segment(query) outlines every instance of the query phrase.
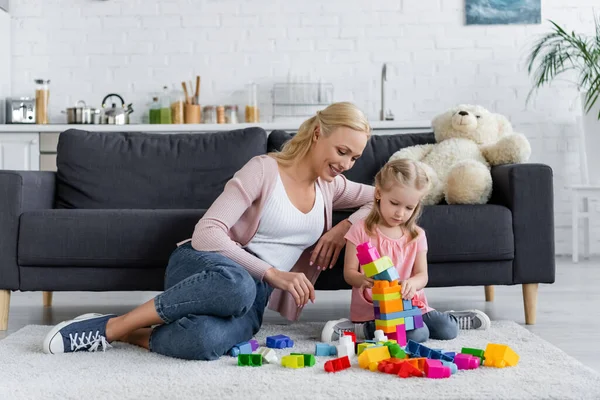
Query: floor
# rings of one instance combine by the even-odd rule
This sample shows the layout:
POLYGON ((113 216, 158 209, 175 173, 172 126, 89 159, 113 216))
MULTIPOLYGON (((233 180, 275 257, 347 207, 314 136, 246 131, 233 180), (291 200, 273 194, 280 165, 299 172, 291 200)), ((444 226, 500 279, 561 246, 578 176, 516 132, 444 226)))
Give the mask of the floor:
MULTIPOLYGON (((600 304, 600 293, 597 289, 597 284, 600 280, 600 258, 581 260, 576 265, 566 258, 557 258, 557 270, 556 283, 552 285, 540 285, 537 312, 537 324, 526 327, 536 334, 565 351, 586 365, 600 372, 600 348, 594 344, 600 339, 600 319, 592 316, 597 315, 600 304)), ((50 325, 86 312, 123 313, 136 305, 153 297, 154 292, 117 292, 95 293, 85 292, 55 293, 53 307, 43 309, 41 293, 16 293, 12 294, 8 331, 0 333, 1 339, 27 325, 34 324, 50 325)), ((434 288, 426 289, 430 305, 439 310, 479 308, 485 311, 492 320, 513 320, 524 325, 524 317, 521 286, 495 288, 495 301, 486 303, 483 287, 434 288)), ((323 321, 347 316, 350 291, 319 291, 315 305, 306 306, 302 319, 309 321, 323 321)), ((265 320, 269 322, 283 322, 277 314, 267 311, 265 320)))

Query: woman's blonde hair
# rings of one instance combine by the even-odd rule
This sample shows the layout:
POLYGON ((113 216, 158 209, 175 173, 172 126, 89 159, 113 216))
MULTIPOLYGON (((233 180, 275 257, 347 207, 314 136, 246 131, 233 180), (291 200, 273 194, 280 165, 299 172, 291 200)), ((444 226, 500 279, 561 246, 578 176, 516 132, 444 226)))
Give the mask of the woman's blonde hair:
POLYGON ((283 164, 289 164, 294 160, 303 158, 307 155, 311 147, 313 141, 313 137, 316 127, 320 125, 320 131, 323 136, 328 137, 337 127, 347 127, 356 131, 364 132, 370 137, 371 129, 368 120, 360 109, 350 102, 338 102, 330 105, 323 110, 316 113, 316 115, 302 123, 296 135, 285 144, 280 152, 270 154, 283 164))
MULTIPOLYGON (((385 164, 375 177, 375 185, 380 191, 387 192, 395 185, 400 185, 404 187, 409 187, 417 190, 426 192, 429 188, 429 179, 424 171, 417 162, 407 159, 396 159, 385 164)), ((381 213, 379 200, 375 197, 373 206, 369 214, 365 220, 365 227, 367 232, 372 236, 374 235, 374 227, 384 221, 381 213)), ((423 207, 420 200, 409 220, 403 224, 411 236, 411 240, 416 239, 419 234, 416 222, 420 216, 423 207)))

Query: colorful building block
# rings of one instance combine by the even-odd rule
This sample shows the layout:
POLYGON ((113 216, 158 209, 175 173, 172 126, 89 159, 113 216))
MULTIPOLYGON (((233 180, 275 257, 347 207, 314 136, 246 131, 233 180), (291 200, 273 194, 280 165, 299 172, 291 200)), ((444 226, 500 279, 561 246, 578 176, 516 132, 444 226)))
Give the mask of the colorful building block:
POLYGON ((405 360, 401 365, 400 369, 398 373, 398 376, 402 378, 415 377, 423 377, 423 372, 419 369, 409 362, 408 361, 410 360, 405 360))
POLYGON ((248 342, 249 343, 250 343, 252 351, 252 352, 256 351, 259 347, 259 344, 257 340, 253 339, 248 342))
POLYGON ((374 280, 389 281, 399 280, 401 278, 400 277, 396 268, 395 267, 391 267, 377 274, 372 277, 374 280))
POLYGON ((385 346, 375 347, 370 347, 365 349, 358 358, 359 366, 364 369, 371 368, 373 363, 377 363, 380 361, 391 358, 388 348, 385 346))
POLYGON ((380 258, 380 255, 378 251, 370 242, 366 242, 358 245, 356 249, 357 249, 357 257, 359 261, 360 265, 365 265, 370 263, 380 258))
POLYGON ((352 338, 349 336, 343 336, 339 338, 339 343, 336 347, 337 351, 337 355, 340 357, 347 356, 353 356, 355 353, 355 349, 353 341, 352 343, 352 338))
POLYGON ((261 354, 240 354, 236 357, 238 357, 238 366, 262 366, 263 359, 261 354))
POLYGON ((390 358, 390 359, 380 361, 377 366, 378 371, 385 373, 398 375, 397 374, 399 373, 401 365, 404 361, 403 359, 394 358, 390 358))
POLYGON ((268 336, 266 339, 266 343, 267 347, 280 349, 293 347, 294 342, 288 336, 282 335, 276 335, 272 336, 268 336))
POLYGON ((372 300, 377 301, 386 301, 397 300, 401 299, 401 294, 399 293, 389 293, 387 294, 372 294, 372 300))
POLYGON ((409 310, 418 305, 414 305, 411 300, 404 300, 403 298, 402 303, 403 301, 403 307, 405 310, 409 310))
POLYGON ((407 344, 406 331, 405 326, 403 325, 397 325, 396 327, 396 331, 394 332, 388 332, 387 335, 389 339, 394 340, 401 346, 405 346, 407 344))
POLYGON ((475 369, 480 366, 480 358, 469 354, 460 353, 455 355, 454 362, 459 370, 464 370, 475 369))
POLYGON ((387 346, 389 351, 392 358, 401 359, 409 358, 408 357, 403 349, 397 343, 393 342, 387 342, 383 345, 387 346))
POLYGON ((402 299, 400 298, 392 300, 381 301, 373 300, 374 307, 379 308, 380 312, 385 314, 390 313, 400 312, 405 310, 402 299))
POLYGON ((251 354, 253 351, 251 343, 247 342, 241 342, 232 347, 229 351, 228 354, 233 357, 237 357, 240 354, 251 354))
POLYGON ((257 350, 257 354, 261 354, 263 358, 263 361, 268 363, 271 364, 277 364, 279 361, 277 356, 274 350, 271 349, 266 347, 259 347, 257 350))
POLYGON ((328 344, 324 343, 317 343, 315 347, 315 355, 318 356, 336 356, 337 354, 337 350, 335 346, 333 345, 328 344))
POLYGON ((330 372, 336 372, 351 368, 351 366, 350 361, 347 355, 333 360, 327 361, 324 366, 325 371, 330 372))
POLYGON ((343 336, 350 336, 352 338, 352 342, 355 343, 356 343, 356 334, 353 332, 348 332, 344 331, 343 334, 343 336))
POLYGON ((430 359, 442 360, 446 361, 453 362, 453 358, 446 355, 439 351, 433 350, 419 343, 413 341, 409 339, 404 350, 410 354, 410 355, 418 357, 424 357, 430 359))
POLYGON ((485 351, 481 349, 463 347, 461 350, 462 355, 463 354, 468 354, 476 356, 480 358, 480 365, 483 365, 485 360, 485 351))
POLYGON ((418 316, 422 316, 422 314, 421 310, 417 308, 413 308, 413 309, 396 312, 393 312, 381 313, 381 318, 379 319, 387 319, 385 320, 403 318, 418 316))
POLYGON ((405 327, 406 331, 414 330, 414 317, 412 316, 406 316, 408 317, 404 317, 404 319, 405 327))
POLYGON ((440 378, 450 378, 451 374, 450 368, 443 366, 440 360, 427 359, 425 362, 425 375, 429 378, 439 379, 440 378))
POLYGON ((441 361, 442 365, 449 368, 452 375, 454 375, 458 370, 457 365, 451 362, 447 361, 441 361))
POLYGON ((383 330, 376 330, 374 333, 374 338, 375 342, 384 342, 388 341, 388 337, 384 334, 383 330))
POLYGON ((296 369, 299 368, 304 368, 304 357, 301 355, 287 355, 282 357, 281 364, 283 367, 296 369))
POLYGON ((361 264, 364 274, 368 277, 372 277, 390 268, 394 268, 393 264, 391 260, 388 256, 383 256, 378 259, 371 262, 367 264, 361 264))
POLYGON ((501 344, 495 344, 491 343, 486 346, 484 354, 484 361, 483 365, 486 366, 499 368, 503 368, 507 366, 516 366, 519 360, 519 355, 512 350, 509 346, 501 344))
POLYGON ((304 367, 311 367, 315 365, 315 359, 314 355, 310 354, 302 353, 292 353, 289 355, 298 356, 302 356, 303 358, 304 367))
MULTIPOLYGON (((383 326, 388 327, 395 327, 395 326, 404 324, 404 318, 395 318, 397 319, 382 320, 384 319, 376 320, 375 319, 376 329, 378 329, 383 326)), ((385 331, 383 328, 382 331, 383 329, 385 333, 385 331)))
POLYGON ((356 352, 359 357, 361 354, 366 348, 375 346, 375 344, 366 342, 362 342, 364 343, 360 343, 357 345, 357 349, 356 352))
POLYGON ((413 316, 414 328, 415 329, 419 329, 424 327, 424 321, 423 323, 422 313, 421 315, 417 315, 413 316))

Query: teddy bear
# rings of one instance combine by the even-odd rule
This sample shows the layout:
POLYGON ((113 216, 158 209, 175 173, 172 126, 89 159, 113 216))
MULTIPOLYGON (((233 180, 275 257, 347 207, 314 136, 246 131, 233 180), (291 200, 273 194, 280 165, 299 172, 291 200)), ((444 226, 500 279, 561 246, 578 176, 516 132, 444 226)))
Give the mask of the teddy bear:
POLYGON ((406 158, 418 161, 430 179, 430 188, 422 203, 427 205, 438 204, 444 197, 448 204, 484 204, 489 200, 492 190, 491 166, 526 162, 532 153, 528 139, 522 134, 513 132, 511 124, 506 117, 489 111, 482 106, 463 104, 434 117, 432 124, 436 143, 413 146, 401 149, 393 154, 390 159, 406 158))

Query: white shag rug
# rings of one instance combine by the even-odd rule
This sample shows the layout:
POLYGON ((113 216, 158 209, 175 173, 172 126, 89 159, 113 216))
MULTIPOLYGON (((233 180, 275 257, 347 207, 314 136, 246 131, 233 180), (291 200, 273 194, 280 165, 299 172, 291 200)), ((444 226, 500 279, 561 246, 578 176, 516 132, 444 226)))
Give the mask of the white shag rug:
MULTIPOLYGON (((354 357, 352 369, 332 374, 324 371, 324 363, 332 357, 317 357, 317 363, 314 367, 302 369, 287 369, 277 365, 264 365, 260 367, 237 367, 235 358, 224 356, 220 360, 210 362, 178 360, 150 353, 134 346, 118 343, 104 353, 76 353, 57 355, 42 354, 41 343, 50 326, 28 326, 0 341, 0 399, 61 399, 162 399, 289 399, 293 398, 320 399, 428 399, 600 399, 600 375, 554 346, 513 322, 492 322, 492 329, 485 331, 462 331, 457 339, 445 342, 429 340, 428 347, 460 352, 461 347, 485 348, 487 343, 506 343, 521 356, 517 367, 499 369, 484 367, 469 371, 461 371, 447 379, 438 380, 423 378, 402 379, 396 376, 360 369, 354 357)), ((294 349, 277 350, 279 358, 293 351, 314 353, 314 346, 320 335, 321 323, 300 323, 292 325, 264 325, 257 338, 264 346, 265 336, 283 333, 295 340, 294 349)))

